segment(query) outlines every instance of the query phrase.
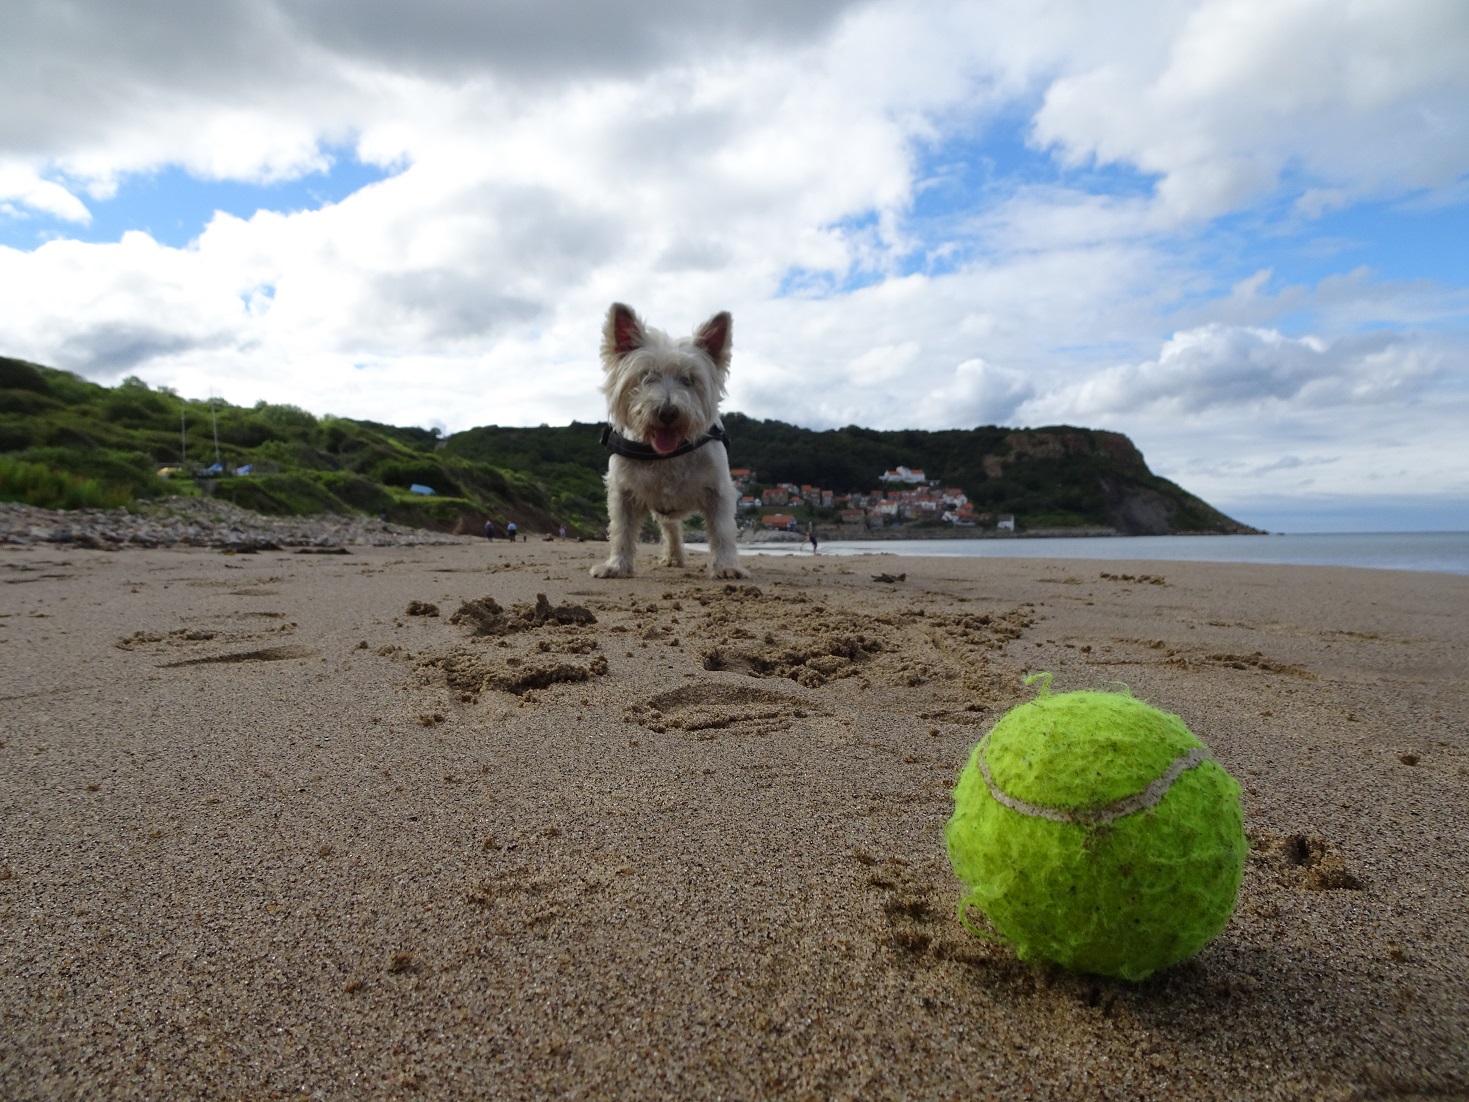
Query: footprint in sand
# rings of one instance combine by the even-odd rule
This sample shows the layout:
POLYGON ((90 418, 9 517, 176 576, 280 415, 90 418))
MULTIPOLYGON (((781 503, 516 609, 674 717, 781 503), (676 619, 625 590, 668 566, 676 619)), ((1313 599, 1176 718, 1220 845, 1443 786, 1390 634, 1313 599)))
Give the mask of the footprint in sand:
MULTIPOLYGON (((276 626, 243 631, 201 627, 179 628, 161 632, 137 632, 115 640, 114 646, 122 651, 144 650, 160 653, 206 644, 219 645, 260 641, 272 636, 291 635, 297 627, 294 622, 287 621, 276 626)), ((245 615, 270 619, 283 619, 284 613, 255 613, 245 615)))
POLYGON ((779 692, 753 686, 722 681, 705 681, 658 694, 647 701, 628 706, 623 713, 624 720, 656 732, 685 731, 700 737, 713 737, 711 732, 720 731, 749 735, 763 735, 787 729, 797 720, 829 713, 819 704, 795 692, 779 692))
POLYGON ((1193 656, 1177 654, 1170 656, 1165 664, 1185 669, 1203 666, 1260 672, 1312 680, 1317 680, 1317 674, 1302 666, 1272 659, 1258 651, 1248 654, 1226 653, 1222 652, 1193 656))

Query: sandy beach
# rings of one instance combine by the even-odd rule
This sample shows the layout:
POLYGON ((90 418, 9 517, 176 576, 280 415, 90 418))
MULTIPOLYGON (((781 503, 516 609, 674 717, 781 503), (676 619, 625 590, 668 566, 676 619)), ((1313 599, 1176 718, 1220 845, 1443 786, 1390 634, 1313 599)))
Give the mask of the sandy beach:
POLYGON ((1464 1099, 1469 1087, 1469 577, 1320 567, 874 557, 753 558, 751 583, 711 582, 700 568, 659 569, 645 547, 637 579, 597 582, 586 575, 602 544, 474 542, 432 547, 352 547, 349 553, 0 547, 0 1099, 494 1098, 737 1099, 1464 1099), (1029 696, 1021 676, 1045 669, 1061 690, 1117 684, 1182 717, 1241 783, 1252 852, 1237 910, 1223 934, 1191 960, 1135 986, 1032 966, 963 931, 942 835, 965 754, 1003 710, 1029 696))

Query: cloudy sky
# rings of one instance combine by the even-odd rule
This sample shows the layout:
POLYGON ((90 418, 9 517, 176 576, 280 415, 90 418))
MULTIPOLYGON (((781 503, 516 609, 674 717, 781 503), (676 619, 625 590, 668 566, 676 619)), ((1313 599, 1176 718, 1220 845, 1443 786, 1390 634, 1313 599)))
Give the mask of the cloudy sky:
POLYGON ((658 327, 683 333, 720 308, 735 314, 731 408, 816 428, 1076 424, 1128 432, 1155 468, 1247 522, 1288 531, 1469 528, 1469 11, 1463 0, 994 0, 415 0, 8 0, 0 46, 0 351, 113 383, 130 374, 192 396, 293 403, 318 412, 445 428, 599 420, 598 327, 611 300, 627 301, 658 327))

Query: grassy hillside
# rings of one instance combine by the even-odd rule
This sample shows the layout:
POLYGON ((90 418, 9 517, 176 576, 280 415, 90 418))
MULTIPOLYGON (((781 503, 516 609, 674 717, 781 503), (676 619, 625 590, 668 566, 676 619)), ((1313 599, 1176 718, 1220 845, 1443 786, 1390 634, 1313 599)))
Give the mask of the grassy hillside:
POLYGON ((249 408, 184 399, 133 379, 109 389, 69 374, 19 360, 0 358, 0 498, 50 507, 116 506, 138 498, 207 493, 266 514, 297 515, 323 512, 384 514, 394 522, 438 529, 478 531, 483 518, 510 519, 531 530, 551 530, 564 524, 589 535, 601 527, 600 503, 580 504, 520 468, 454 454, 434 432, 342 418, 318 417, 294 406, 259 403, 249 408), (216 453, 225 473, 197 479, 196 472, 216 464, 216 453), (415 482, 435 489, 430 498, 408 491, 415 482), (254 467, 249 476, 230 473, 248 464, 254 467))
MULTIPOLYGON (((479 427, 443 438, 428 430, 314 415, 295 406, 260 403, 248 408, 186 399, 131 378, 113 389, 22 360, 0 358, 0 498, 50 507, 115 506, 140 498, 206 493, 264 513, 294 515, 324 512, 384 514, 392 521, 430 528, 478 532, 485 516, 545 532, 562 526, 587 536, 601 531, 606 521, 602 476, 607 464, 596 424, 530 428, 479 427), (409 492, 415 482, 435 489, 431 498, 409 492), (198 476, 217 461, 225 473, 198 476), (230 473, 251 464, 248 476, 230 473)), ((965 430, 883 432, 855 427, 819 432, 733 413, 726 417, 733 466, 753 468, 761 484, 806 483, 844 493, 877 488, 882 471, 902 464, 963 490, 981 512, 1014 514, 1020 528, 1109 526, 1125 533, 1228 532, 1246 529, 1176 485, 1151 473, 1131 441, 1119 434, 1066 426, 1021 430, 989 426, 965 430)))

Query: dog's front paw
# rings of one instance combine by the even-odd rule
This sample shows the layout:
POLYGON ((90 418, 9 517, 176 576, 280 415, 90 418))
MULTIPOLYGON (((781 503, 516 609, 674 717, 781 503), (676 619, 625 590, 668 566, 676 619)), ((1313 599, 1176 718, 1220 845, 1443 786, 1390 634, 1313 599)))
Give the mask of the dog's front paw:
POLYGON ((616 559, 612 559, 591 567, 589 572, 592 577, 599 578, 609 578, 630 577, 633 573, 632 565, 616 559))
POLYGON ((750 572, 737 564, 725 564, 721 565, 710 565, 710 577, 721 579, 748 579, 752 576, 750 572))

